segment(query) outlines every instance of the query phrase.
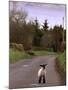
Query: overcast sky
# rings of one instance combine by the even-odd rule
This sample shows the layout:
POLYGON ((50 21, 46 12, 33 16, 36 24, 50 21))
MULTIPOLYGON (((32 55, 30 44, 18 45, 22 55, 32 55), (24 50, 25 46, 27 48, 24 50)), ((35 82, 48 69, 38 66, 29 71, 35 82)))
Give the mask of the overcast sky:
MULTIPOLYGON (((48 21, 48 25, 49 27, 53 27, 55 25, 62 25, 63 23, 62 19, 64 16, 64 25, 65 23, 64 27, 66 28, 66 22, 65 24, 66 20, 66 6, 62 4, 61 5, 59 4, 51 4, 41 3, 37 3, 23 2, 24 1, 20 2, 22 1, 16 3, 18 9, 23 9, 28 12, 28 18, 26 19, 31 20, 35 20, 37 16, 38 21, 42 26, 43 24, 45 19, 49 20, 48 21)), ((13 5, 11 2, 10 7, 12 10, 13 5)))

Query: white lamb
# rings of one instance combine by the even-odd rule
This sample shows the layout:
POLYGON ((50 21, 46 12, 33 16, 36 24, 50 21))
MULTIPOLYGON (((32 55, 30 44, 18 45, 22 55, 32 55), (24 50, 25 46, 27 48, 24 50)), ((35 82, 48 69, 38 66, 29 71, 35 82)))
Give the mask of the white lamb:
POLYGON ((47 64, 43 65, 40 65, 41 67, 38 72, 38 80, 40 81, 38 81, 40 84, 43 79, 43 83, 46 83, 46 66, 47 64))

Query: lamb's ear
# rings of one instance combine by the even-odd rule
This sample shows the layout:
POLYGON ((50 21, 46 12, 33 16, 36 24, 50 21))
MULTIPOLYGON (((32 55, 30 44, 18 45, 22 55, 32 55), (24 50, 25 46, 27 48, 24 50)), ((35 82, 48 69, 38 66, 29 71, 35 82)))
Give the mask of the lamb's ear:
POLYGON ((45 64, 45 67, 49 65, 47 64, 45 64))
POLYGON ((40 65, 40 67, 44 67, 44 65, 40 65))
POLYGON ((39 65, 42 67, 44 65, 39 65))
POLYGON ((48 64, 45 64, 46 67, 48 64))

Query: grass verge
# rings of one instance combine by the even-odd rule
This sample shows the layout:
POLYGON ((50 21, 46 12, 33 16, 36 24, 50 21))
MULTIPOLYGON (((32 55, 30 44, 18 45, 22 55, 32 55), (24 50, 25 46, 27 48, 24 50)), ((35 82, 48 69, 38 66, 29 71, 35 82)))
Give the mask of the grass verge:
POLYGON ((10 52, 9 59, 10 59, 10 63, 13 63, 21 59, 25 59, 26 57, 26 59, 31 57, 32 56, 28 54, 24 51, 19 51, 11 48, 9 52, 10 52))
POLYGON ((59 53, 58 57, 56 58, 56 62, 57 70, 60 74, 61 79, 63 84, 66 85, 66 52, 62 52, 64 53, 59 53))
POLYGON ((35 54, 34 55, 30 55, 28 52, 24 51, 20 51, 13 48, 10 48, 9 53, 10 51, 9 60, 10 58, 10 63, 15 63, 15 62, 20 60, 23 59, 28 59, 33 57, 34 56, 44 56, 50 54, 51 52, 40 50, 42 51, 28 51, 35 54))

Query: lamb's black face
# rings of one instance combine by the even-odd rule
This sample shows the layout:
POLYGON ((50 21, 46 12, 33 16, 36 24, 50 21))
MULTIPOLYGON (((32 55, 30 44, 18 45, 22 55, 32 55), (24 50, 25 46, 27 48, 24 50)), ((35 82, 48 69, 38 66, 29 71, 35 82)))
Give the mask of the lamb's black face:
POLYGON ((47 65, 47 64, 43 64, 39 66, 43 67, 44 70, 45 68, 47 65))

